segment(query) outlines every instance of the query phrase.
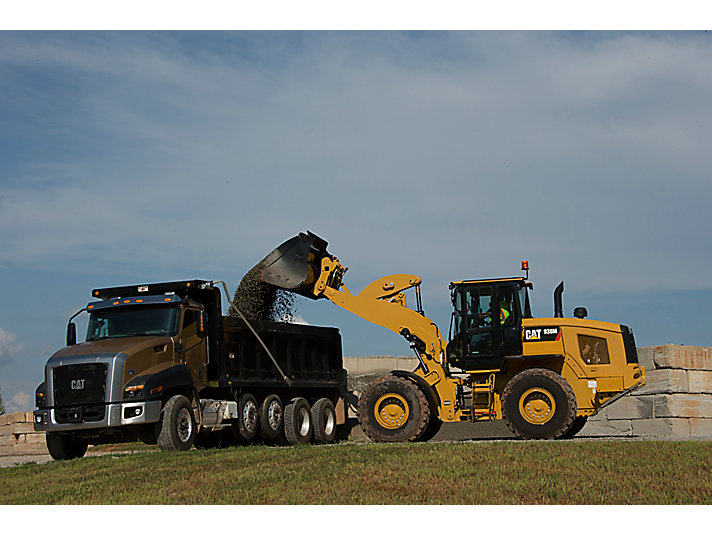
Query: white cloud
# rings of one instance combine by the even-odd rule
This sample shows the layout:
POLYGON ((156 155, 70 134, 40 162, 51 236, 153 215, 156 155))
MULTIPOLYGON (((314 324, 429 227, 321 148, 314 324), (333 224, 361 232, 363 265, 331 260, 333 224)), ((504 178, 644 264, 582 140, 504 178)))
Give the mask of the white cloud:
POLYGON ((5 363, 9 361, 23 350, 23 345, 17 344, 16 341, 16 335, 1 328, 0 329, 0 364, 5 363))
POLYGON ((581 289, 598 290, 712 287, 712 253, 703 246, 712 217, 705 203, 712 195, 708 174, 712 116, 707 99, 712 86, 712 61, 708 41, 689 34, 472 33, 422 34, 228 34, 202 41, 195 35, 120 34, 0 36, 0 66, 14 75, 33 64, 48 81, 42 88, 1 82, 5 93, 46 131, 20 129, 20 138, 34 139, 40 157, 28 157, 7 167, 0 214, 3 263, 83 266, 93 272, 179 265, 186 270, 234 272, 233 283, 274 245, 307 227, 330 241, 330 250, 351 268, 347 282, 359 287, 390 271, 414 272, 439 289, 450 279, 502 275, 526 256, 540 280, 564 276, 581 289))
POLYGON ((11 413, 19 411, 31 411, 33 407, 32 397, 28 394, 22 391, 20 391, 13 395, 13 397, 8 401, 4 403, 5 407, 6 413, 11 413))

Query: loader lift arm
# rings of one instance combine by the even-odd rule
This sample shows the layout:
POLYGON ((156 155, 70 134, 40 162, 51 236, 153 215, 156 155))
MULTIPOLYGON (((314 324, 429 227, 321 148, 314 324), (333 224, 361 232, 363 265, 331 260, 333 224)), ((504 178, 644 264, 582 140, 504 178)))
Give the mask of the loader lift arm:
POLYGON ((313 299, 326 298, 338 306, 368 321, 386 328, 406 338, 415 350, 421 363, 413 373, 423 379, 433 390, 440 419, 444 421, 455 421, 458 410, 455 381, 448 379, 445 364, 445 343, 435 323, 423 314, 418 304, 418 310, 407 308, 405 291, 414 287, 419 304, 421 278, 413 275, 399 274, 386 276, 373 281, 357 294, 351 293, 342 281, 347 270, 337 258, 328 254, 325 241, 311 233, 301 234, 282 244, 265 258, 262 280, 287 290, 313 299))

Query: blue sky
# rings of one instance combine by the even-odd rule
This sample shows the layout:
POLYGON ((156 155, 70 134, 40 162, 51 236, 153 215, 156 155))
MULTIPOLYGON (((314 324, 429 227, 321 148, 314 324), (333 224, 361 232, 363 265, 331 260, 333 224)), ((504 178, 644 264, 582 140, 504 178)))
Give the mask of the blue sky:
MULTIPOLYGON (((300 231, 310 230, 329 240, 331 252, 350 268, 345 283, 355 291, 382 275, 404 271, 422 276, 425 310, 445 332, 449 318, 448 281, 518 274, 520 259, 530 260, 535 316, 551 316, 553 287, 565 279, 565 314, 584 304, 593 318, 628 324, 634 329, 639 346, 670 343, 711 346, 712 252, 708 243, 711 224, 712 37, 706 32, 287 32, 186 32, 0 32, 0 319, 0 386, 7 409, 29 409, 47 357, 63 344, 66 319, 89 301, 93 287, 188 278, 224 279, 233 290, 245 272, 275 246, 300 231)), ((307 322, 341 327, 346 355, 409 354, 407 343, 394 334, 341 311, 327 301, 301 301, 297 309, 307 322)))

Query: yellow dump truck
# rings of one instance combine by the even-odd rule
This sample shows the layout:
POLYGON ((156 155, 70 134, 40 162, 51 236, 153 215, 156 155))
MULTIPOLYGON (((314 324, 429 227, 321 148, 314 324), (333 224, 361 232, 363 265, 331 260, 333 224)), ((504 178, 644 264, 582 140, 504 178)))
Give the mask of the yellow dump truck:
POLYGON ((325 299, 367 320, 390 329, 407 340, 419 359, 419 366, 411 372, 395 371, 374 381, 361 393, 358 406, 358 418, 365 434, 375 442, 425 441, 437 433, 443 422, 496 420, 503 419, 514 434, 524 439, 547 439, 570 438, 582 429, 588 417, 645 383, 644 367, 639 366, 632 329, 623 325, 586 319, 586 308, 576 308, 573 318, 564 318, 562 303, 563 281, 555 290, 554 318, 536 318, 532 316, 529 297, 528 263, 522 262, 527 276, 480 280, 463 280, 450 283, 453 310, 448 344, 444 341, 440 328, 423 313, 420 288, 422 280, 416 275, 398 274, 379 278, 357 293, 350 292, 342 281, 347 270, 338 259, 327 252, 328 242, 308 231, 290 239, 271 252, 264 261, 263 281, 312 299, 325 299), (415 306, 407 307, 405 290, 415 291, 415 306))

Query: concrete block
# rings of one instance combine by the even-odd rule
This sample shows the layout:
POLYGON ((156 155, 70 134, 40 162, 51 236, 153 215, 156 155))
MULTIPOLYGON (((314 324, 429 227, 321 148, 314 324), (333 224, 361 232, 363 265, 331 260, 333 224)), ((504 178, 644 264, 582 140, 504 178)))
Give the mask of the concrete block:
POLYGON ((12 435, 13 433, 13 429, 14 425, 10 424, 8 424, 0 426, 0 436, 12 435))
POLYGON ((0 445, 0 456, 16 456, 17 454, 17 450, 15 446, 13 445, 0 445))
POLYGON ((655 347, 654 354, 654 361, 656 368, 662 369, 671 368, 701 370, 712 370, 712 352, 710 348, 678 345, 672 345, 668 345, 655 347))
POLYGON ((656 418, 712 418, 712 395, 676 394, 678 395, 663 395, 652 397, 654 399, 653 410, 656 418))
POLYGON ((646 384, 634 392, 635 396, 676 393, 686 393, 689 391, 688 376, 688 371, 681 369, 659 369, 653 370, 649 373, 646 372, 646 384))
POLYGON ((638 347, 637 352, 639 365, 644 366, 647 372, 655 368, 654 359, 654 352, 656 347, 638 347))
POLYGON ((692 371, 687 371, 689 387, 689 393, 702 394, 712 394, 712 371, 706 371, 690 370, 692 371))
POLYGON ((13 434, 21 434, 34 432, 34 425, 31 421, 30 423, 23 422, 13 424, 13 434))
POLYGON ((5 446, 15 446, 15 445, 17 441, 15 436, 13 435, 8 435, 4 436, 0 436, 0 447, 5 446))
POLYGON ((415 369, 419 363, 417 358, 408 356, 370 356, 368 357, 343 357, 343 363, 344 367, 350 375, 362 375, 377 374, 386 375, 392 370, 406 370, 411 371, 415 369))
POLYGON ((44 432, 37 432, 39 433, 26 434, 24 435, 26 444, 29 445, 37 444, 46 445, 46 436, 44 432))
POLYGON ((631 421, 632 427, 633 435, 638 436, 645 436, 652 437, 656 436, 680 439, 690 439, 690 427, 689 420, 684 418, 656 418, 654 419, 641 419, 631 421))
MULTIPOLYGON (((632 435, 632 426, 630 420, 611 420, 590 418, 577 436, 586 437, 621 436, 628 436, 632 435)), ((600 416, 598 413, 596 418, 600 416)))
POLYGON ((609 420, 621 420, 644 419, 653 418, 653 399, 656 397, 637 397, 627 396, 618 400, 608 407, 604 409, 605 413, 605 417, 609 420))
POLYGON ((26 435, 24 434, 20 434, 15 436, 16 440, 16 445, 21 446, 25 445, 26 443, 26 435))
POLYGON ((708 419, 689 419, 690 429, 690 434, 692 438, 699 439, 712 440, 712 422, 708 419))
POLYGON ((25 422, 25 412, 15 412, 10 414, 5 414, 0 417, 0 425, 8 425, 16 423, 20 423, 25 422))

